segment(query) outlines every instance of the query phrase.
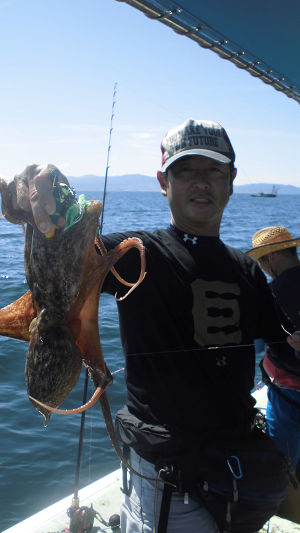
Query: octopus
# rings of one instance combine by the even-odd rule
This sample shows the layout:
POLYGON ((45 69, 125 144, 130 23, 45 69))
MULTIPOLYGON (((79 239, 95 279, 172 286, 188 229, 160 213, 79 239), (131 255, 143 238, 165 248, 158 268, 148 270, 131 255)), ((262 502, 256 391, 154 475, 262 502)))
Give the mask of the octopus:
MULTIPOLYGON (((26 225, 24 258, 25 272, 29 290, 17 300, 0 310, 0 334, 29 342, 26 359, 25 370, 28 395, 35 408, 44 416, 44 425, 48 424, 52 412, 63 414, 72 414, 82 412, 95 404, 99 400, 109 437, 118 456, 124 465, 138 477, 157 482, 157 478, 144 477, 132 467, 124 456, 117 440, 109 404, 105 390, 112 382, 112 376, 105 363, 101 346, 98 322, 98 312, 101 290, 106 276, 110 270, 122 284, 130 287, 124 296, 116 299, 120 301, 127 297, 145 278, 145 256, 144 247, 140 238, 129 238, 124 240, 112 250, 107 251, 97 232, 102 205, 99 201, 89 201, 80 220, 66 229, 56 229, 48 239, 37 229, 31 213, 13 208, 12 196, 13 182, 8 184, 0 178, 0 190, 2 197, 2 214, 11 223, 26 225), (85 404, 75 409, 67 410, 57 408, 75 386, 81 373, 82 363, 86 366, 94 382, 96 389, 91 399, 85 404), (118 260, 132 248, 139 250, 141 265, 138 280, 133 284, 121 278, 114 267, 118 260)), ((160 482, 174 487, 173 483, 158 478, 160 482)), ((60 214, 65 215, 63 209, 60 214)))
POLYGON ((124 298, 141 283, 145 275, 144 248, 140 239, 136 238, 125 239, 113 249, 107 252, 97 233, 102 204, 98 201, 88 201, 80 220, 67 229, 57 229, 51 238, 46 238, 36 227, 31 213, 13 208, 11 185, 0 179, 0 191, 2 195, 2 213, 9 222, 26 225, 24 258, 25 272, 29 290, 17 300, 0 310, 0 334, 29 342, 25 370, 28 395, 31 402, 44 417, 44 425, 48 424, 52 412, 66 414, 82 412, 102 398, 100 406, 104 407, 107 425, 112 425, 108 404, 105 395, 105 390, 112 382, 112 377, 105 363, 101 346, 98 322, 99 299, 104 279, 111 269, 121 282, 131 287, 124 298), (66 410, 58 408, 75 386, 82 370, 82 363, 86 366, 92 378, 96 388, 94 395, 86 404, 76 409, 66 410), (141 266, 140 275, 136 283, 129 283, 119 277, 114 268, 115 263, 132 248, 137 248, 141 258, 141 266), (95 245, 99 248, 100 253, 96 252, 95 245))

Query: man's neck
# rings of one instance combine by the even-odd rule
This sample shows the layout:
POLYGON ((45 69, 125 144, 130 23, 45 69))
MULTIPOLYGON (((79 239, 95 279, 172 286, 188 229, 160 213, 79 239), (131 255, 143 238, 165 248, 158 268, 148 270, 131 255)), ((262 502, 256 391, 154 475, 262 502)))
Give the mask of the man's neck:
POLYGON ((179 223, 172 218, 171 220, 171 224, 180 231, 189 235, 193 235, 201 237, 201 236, 206 237, 204 236, 211 237, 219 237, 220 224, 209 224, 205 223, 201 224, 183 224, 179 223))

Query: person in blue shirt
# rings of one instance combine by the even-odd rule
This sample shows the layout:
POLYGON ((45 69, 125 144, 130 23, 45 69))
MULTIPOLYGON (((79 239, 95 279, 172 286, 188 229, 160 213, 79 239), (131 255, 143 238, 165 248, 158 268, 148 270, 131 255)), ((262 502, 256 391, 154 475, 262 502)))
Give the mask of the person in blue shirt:
MULTIPOLYGON (((257 260, 261 267, 271 279, 270 286, 277 305, 281 323, 286 331, 292 333, 300 328, 300 261, 296 250, 300 245, 300 237, 294 238, 284 226, 272 226, 260 229, 253 235, 252 240, 253 248, 246 253, 257 260)), ((266 416, 268 432, 286 456, 290 458, 292 472, 300 469, 300 374, 267 350, 262 363, 263 376, 268 385, 268 399, 266 416)), ((300 487, 296 491, 292 486, 281 510, 282 515, 287 513, 293 516, 295 521, 300 521, 300 487)))

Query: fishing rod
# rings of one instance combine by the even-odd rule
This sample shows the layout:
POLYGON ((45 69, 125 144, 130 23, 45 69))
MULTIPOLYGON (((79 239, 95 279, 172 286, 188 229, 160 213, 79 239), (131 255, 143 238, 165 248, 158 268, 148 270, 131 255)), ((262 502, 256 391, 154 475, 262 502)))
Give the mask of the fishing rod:
MULTIPOLYGON (((113 128, 114 109, 116 104, 117 82, 115 82, 113 90, 112 107, 111 112, 110 125, 107 155, 106 168, 105 175, 103 196, 102 203, 102 209, 100 221, 99 226, 99 232, 101 236, 102 231, 104 216, 104 209, 106 197, 107 184, 109 164, 110 153, 111 147, 111 139, 113 128)), ((81 421, 80 428, 78 449, 77 456, 77 462, 75 479, 74 490, 74 495, 72 501, 72 505, 70 509, 75 509, 79 508, 79 499, 78 495, 79 487, 79 481, 81 465, 82 452, 84 432, 85 417, 86 411, 81 412, 81 421)), ((85 372, 85 376, 83 398, 83 404, 85 404, 87 400, 88 384, 88 369, 86 368, 85 372)), ((72 514, 71 510, 69 516, 72 514)))
POLYGON ((111 140, 113 128, 114 110, 116 102, 117 84, 118 86, 117 82, 115 82, 113 92, 112 106, 111 113, 110 124, 109 137, 107 153, 107 158, 105 175, 104 186, 102 205, 102 209, 100 221, 100 236, 102 233, 104 217, 104 211, 106 196, 107 183, 108 175, 109 164, 111 145, 111 140))

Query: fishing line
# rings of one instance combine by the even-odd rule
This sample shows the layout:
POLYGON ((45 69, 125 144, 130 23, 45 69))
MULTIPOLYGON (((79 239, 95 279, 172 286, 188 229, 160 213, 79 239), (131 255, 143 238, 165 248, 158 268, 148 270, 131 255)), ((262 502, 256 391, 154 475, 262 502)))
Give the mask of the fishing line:
MULTIPOLYGON (((137 356, 160 355, 164 355, 175 353, 181 353, 183 352, 187 353, 192 352, 200 352, 214 350, 234 349, 239 348, 254 347, 255 345, 253 342, 248 344, 242 344, 230 345, 218 346, 187 348, 183 348, 176 350, 172 350, 154 351, 144 352, 130 353, 126 354, 126 357, 137 356)), ((272 342, 265 343, 269 346, 281 344, 285 344, 287 341, 276 341, 272 342)))
POLYGON ((286 328, 285 330, 285 328, 281 323, 281 328, 282 328, 284 332, 290 336, 292 335, 289 331, 288 332, 286 328))
POLYGON ((112 372, 111 371, 111 375, 114 375, 120 372, 125 370, 125 367, 123 367, 119 368, 119 369, 112 372))
MULTIPOLYGON (((79 439, 77 459, 77 462, 75 478, 74 495, 72 502, 72 507, 76 506, 77 508, 79 505, 78 491, 79 489, 79 481, 81 465, 82 451, 83 442, 84 428, 86 410, 81 413, 81 421, 79 439)), ((88 380, 88 374, 86 369, 85 375, 84 388, 83 397, 83 401, 85 404, 87 400, 88 380)))
MULTIPOLYGON (((219 350, 243 348, 255 347, 255 343, 249 343, 247 344, 241 344, 220 346, 200 347, 191 348, 187 349, 184 348, 176 350, 172 350, 154 351, 144 352, 130 353, 126 354, 126 357, 137 357, 153 355, 169 355, 173 353, 176 354, 181 353, 200 352, 214 350, 214 351, 219 350)), ((271 342, 264 343, 268 346, 278 345, 282 344, 286 344, 286 341, 275 341, 271 342)), ((125 370, 126 368, 122 367, 110 373, 113 375, 125 370)), ((282 329, 290 336, 291 334, 281 325, 282 329)))
MULTIPOLYGON (((172 350, 156 351, 148 352, 130 353, 126 354, 126 357, 133 356, 137 357, 153 355, 168 355, 174 353, 180 353, 199 352, 211 350, 219 350, 239 348, 255 347, 255 343, 250 343, 248 344, 243 344, 220 346, 202 347, 196 348, 172 350)), ((269 346, 283 344, 287 341, 275 341, 273 342, 265 343, 269 346)), ((110 373, 113 375, 117 374, 117 373, 125 370, 125 367, 122 367, 110 373)))

